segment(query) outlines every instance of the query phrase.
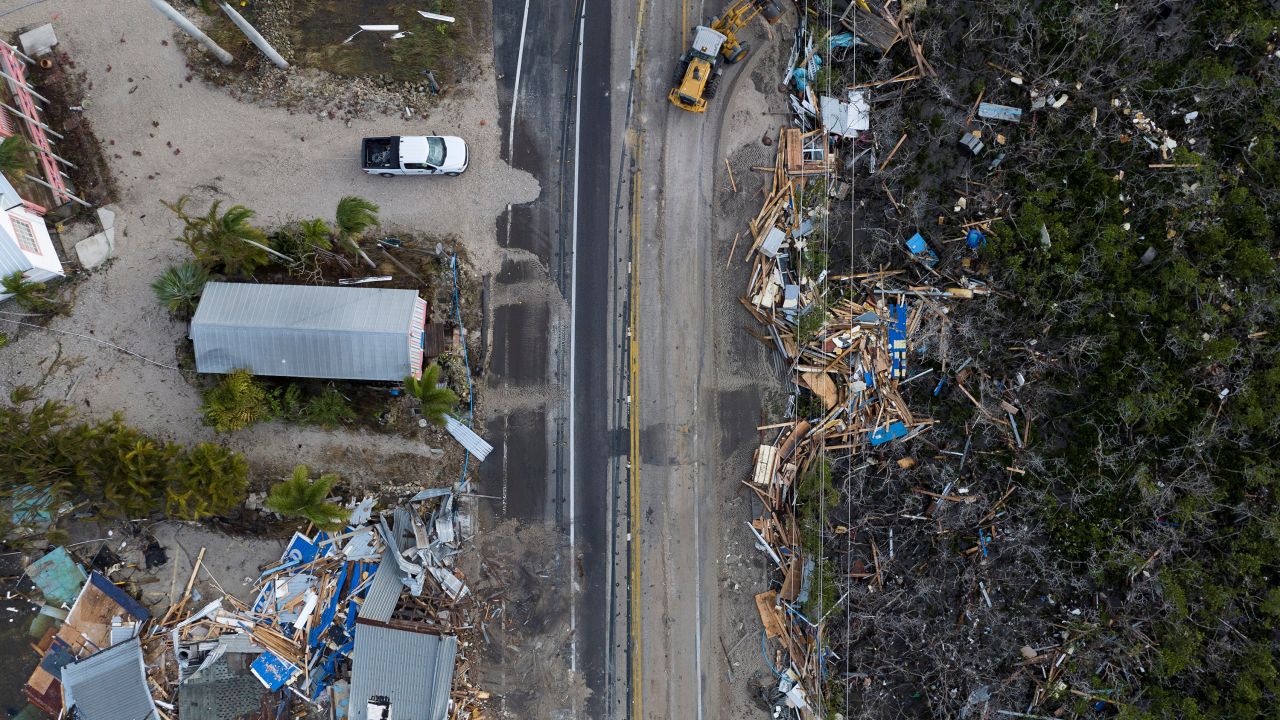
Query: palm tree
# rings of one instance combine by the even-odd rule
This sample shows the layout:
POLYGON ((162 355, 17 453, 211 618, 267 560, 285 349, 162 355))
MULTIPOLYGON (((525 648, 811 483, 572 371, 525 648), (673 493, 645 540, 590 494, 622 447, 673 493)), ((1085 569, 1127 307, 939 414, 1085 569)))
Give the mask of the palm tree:
POLYGON ((0 143, 0 173, 19 180, 34 168, 35 163, 31 153, 32 147, 30 143, 21 136, 15 135, 4 138, 0 143))
POLYGON ((53 313, 58 312, 63 308, 59 302, 49 299, 46 294, 46 285, 42 282, 35 282, 28 280, 22 271, 16 271, 0 279, 0 294, 8 295, 21 307, 36 313, 53 313))
POLYGON ((198 262, 209 268, 221 262, 228 274, 242 273, 249 274, 258 266, 266 262, 269 249, 265 244, 267 238, 264 232, 250 223, 256 212, 242 205, 235 205, 220 213, 221 201, 214 201, 204 216, 191 216, 186 211, 185 206, 190 196, 183 196, 174 203, 164 203, 184 224, 183 236, 178 240, 189 248, 198 262))
POLYGON ((325 220, 317 218, 298 222, 299 235, 305 248, 312 249, 330 250, 331 246, 331 239, 333 231, 325 220))
POLYGON ((209 277, 208 271, 200 264, 191 261, 167 268, 152 284, 151 287, 159 299, 172 314, 182 317, 189 315, 194 311, 197 302, 209 277))
POLYGON ((345 196, 339 202, 336 210, 335 224, 339 241, 343 246, 357 254, 372 268, 377 266, 358 245, 355 238, 379 224, 377 214, 380 208, 377 204, 356 196, 345 196))
POLYGON ((423 416, 432 423, 438 425, 444 425, 446 415, 454 409, 459 399, 456 393, 448 388, 438 386, 441 369, 438 364, 432 364, 425 369, 421 378, 407 377, 405 383, 407 391, 421 402, 423 416))
POLYGON ((308 466, 298 465, 294 469, 291 477, 272 486, 264 504, 269 509, 283 516, 305 518, 323 530, 341 530, 350 514, 350 510, 325 501, 338 476, 334 474, 325 474, 314 480, 310 479, 308 466))

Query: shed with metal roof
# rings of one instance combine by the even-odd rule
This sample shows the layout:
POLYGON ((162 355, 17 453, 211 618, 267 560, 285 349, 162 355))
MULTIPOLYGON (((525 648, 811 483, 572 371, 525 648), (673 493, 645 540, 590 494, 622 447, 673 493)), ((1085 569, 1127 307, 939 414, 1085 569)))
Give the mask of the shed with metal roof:
POLYGON ((349 720, 369 720, 368 705, 375 698, 385 698, 390 704, 391 716, 398 720, 444 720, 447 715, 457 648, 457 638, 417 632, 359 620, 356 624, 349 701, 349 720))
POLYGON ((191 324, 190 335, 195 348, 196 370, 207 373, 228 373, 244 368, 257 375, 376 381, 397 381, 421 375, 426 304, 413 290, 211 282, 206 285, 191 324))

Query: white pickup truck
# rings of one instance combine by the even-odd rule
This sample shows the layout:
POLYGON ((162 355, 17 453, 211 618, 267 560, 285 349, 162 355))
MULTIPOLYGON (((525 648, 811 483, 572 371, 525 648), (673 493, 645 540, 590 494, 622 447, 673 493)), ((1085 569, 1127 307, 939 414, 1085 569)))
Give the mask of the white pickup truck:
POLYGON ((469 158, 467 145, 461 138, 450 136, 392 136, 364 138, 362 144, 362 169, 368 174, 389 177, 405 175, 440 175, 457 176, 467 169, 469 158))

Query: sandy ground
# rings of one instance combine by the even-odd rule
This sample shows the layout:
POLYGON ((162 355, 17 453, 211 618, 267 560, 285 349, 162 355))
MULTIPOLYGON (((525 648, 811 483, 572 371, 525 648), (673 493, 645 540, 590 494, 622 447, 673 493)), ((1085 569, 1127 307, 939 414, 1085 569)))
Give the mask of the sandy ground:
MULTIPOLYGON (((475 84, 466 100, 442 104, 429 118, 360 120, 351 124, 237 102, 216 88, 188 80, 187 60, 172 40, 175 28, 144 0, 107 2, 52 0, 2 17, 0 27, 8 31, 52 21, 65 51, 92 82, 86 112, 101 140, 118 185, 116 258, 72 288, 73 313, 50 324, 53 329, 90 335, 134 351, 160 364, 151 364, 88 341, 36 330, 22 331, 0 354, 0 386, 39 385, 41 397, 66 401, 93 417, 122 411, 127 422, 156 435, 184 442, 212 439, 215 433, 200 422, 198 392, 172 367, 187 328, 170 319, 154 298, 148 284, 167 266, 184 259, 185 250, 172 241, 180 226, 161 203, 189 193, 197 210, 215 198, 252 207, 265 227, 303 216, 331 217, 339 197, 354 193, 381 204, 384 227, 458 236, 480 273, 497 272, 504 256, 495 239, 495 218, 508 205, 532 201, 540 191, 533 177, 500 162, 495 83, 475 84), (358 170, 358 143, 366 134, 458 134, 470 142, 471 168, 460 178, 376 178, 358 170)), ((301 462, 356 478, 378 475, 381 455, 410 453, 430 462, 426 445, 361 432, 300 430, 271 424, 218 439, 245 453, 256 465, 301 462)), ((484 76, 494 78, 491 62, 484 76)))

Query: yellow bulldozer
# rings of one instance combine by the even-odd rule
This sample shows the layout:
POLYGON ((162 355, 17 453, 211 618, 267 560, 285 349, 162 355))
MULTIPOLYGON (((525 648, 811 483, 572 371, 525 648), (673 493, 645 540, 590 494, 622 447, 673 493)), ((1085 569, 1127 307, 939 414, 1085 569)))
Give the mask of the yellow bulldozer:
POLYGON ((773 0, 737 0, 719 17, 709 24, 695 27, 692 45, 682 57, 674 75, 673 87, 667 97, 676 106, 688 111, 701 113, 706 111, 707 101, 715 97, 722 75, 720 63, 735 64, 748 54, 748 44, 736 36, 758 15, 770 24, 775 24, 781 18, 781 11, 773 0))

